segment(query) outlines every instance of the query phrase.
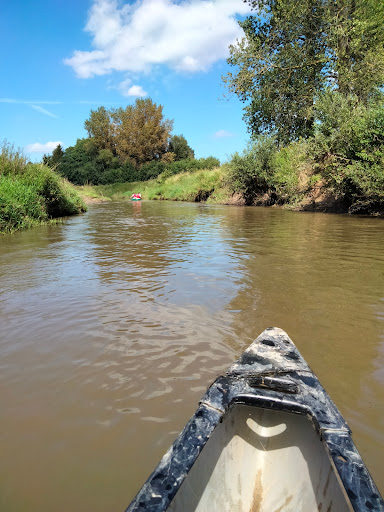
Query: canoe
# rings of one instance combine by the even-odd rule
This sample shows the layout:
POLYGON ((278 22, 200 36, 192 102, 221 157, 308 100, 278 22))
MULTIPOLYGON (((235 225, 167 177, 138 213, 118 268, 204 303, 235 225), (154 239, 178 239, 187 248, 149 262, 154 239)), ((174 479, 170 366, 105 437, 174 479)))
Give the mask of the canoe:
POLYGON ((131 201, 140 201, 143 199, 141 198, 131 198, 131 201))
POLYGON ((361 512, 384 511, 384 502, 352 440, 349 427, 319 381, 286 333, 279 328, 268 328, 258 337, 232 366, 210 386, 201 400, 196 412, 128 507, 127 512, 149 511, 248 512, 361 512))

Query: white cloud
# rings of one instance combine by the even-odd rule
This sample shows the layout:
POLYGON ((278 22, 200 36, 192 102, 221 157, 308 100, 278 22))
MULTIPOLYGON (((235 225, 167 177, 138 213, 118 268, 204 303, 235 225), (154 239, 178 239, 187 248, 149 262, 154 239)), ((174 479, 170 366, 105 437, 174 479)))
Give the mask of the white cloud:
POLYGON ((76 50, 70 58, 66 59, 65 63, 73 67, 78 76, 84 78, 107 74, 113 71, 148 72, 156 65, 165 65, 176 71, 196 72, 207 70, 215 61, 228 57, 228 46, 242 36, 242 31, 235 18, 236 15, 245 15, 251 13, 249 5, 239 0, 158 0, 139 0, 119 7, 117 0, 94 0, 85 29, 91 34, 94 50, 88 51, 76 50))
POLYGON ((46 109, 38 105, 31 104, 30 106, 35 110, 39 112, 44 114, 45 115, 52 117, 57 118, 57 116, 46 109))
POLYGON ((219 131, 215 132, 214 137, 217 138, 232 137, 233 135, 232 133, 226 130, 222 129, 223 130, 217 130, 219 131))
POLYGON ((148 93, 140 86, 139 85, 135 85, 131 87, 130 87, 125 94, 127 96, 142 97, 147 96, 148 93))
POLYGON ((136 97, 144 97, 148 95, 148 93, 139 85, 131 85, 132 81, 129 79, 127 79, 122 82, 121 82, 117 88, 121 93, 122 95, 127 97, 131 96, 136 97))
POLYGON ((31 153, 50 153, 60 144, 62 147, 63 145, 61 141, 57 141, 53 142, 47 142, 43 144, 41 143, 34 143, 30 144, 25 147, 26 152, 31 153))

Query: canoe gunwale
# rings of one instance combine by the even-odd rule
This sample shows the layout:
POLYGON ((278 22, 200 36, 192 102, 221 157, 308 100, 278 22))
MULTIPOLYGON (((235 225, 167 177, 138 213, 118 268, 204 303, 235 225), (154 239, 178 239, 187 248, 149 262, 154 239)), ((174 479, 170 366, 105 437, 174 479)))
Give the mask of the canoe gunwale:
POLYGON ((151 512, 161 512, 166 511, 188 473, 216 427, 230 410, 238 404, 308 416, 311 421, 328 454, 329 458, 351 510, 355 512, 384 512, 384 502, 357 450, 351 438, 351 432, 343 417, 286 333, 279 328, 268 328, 258 337, 224 375, 218 377, 207 390, 199 403, 199 407, 125 512, 137 512, 143 510, 151 512))

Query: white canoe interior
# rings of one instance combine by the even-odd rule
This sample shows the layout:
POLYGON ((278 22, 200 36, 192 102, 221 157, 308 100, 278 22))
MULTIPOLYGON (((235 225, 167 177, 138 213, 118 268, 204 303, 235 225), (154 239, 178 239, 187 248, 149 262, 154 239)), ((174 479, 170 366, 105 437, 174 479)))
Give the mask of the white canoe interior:
POLYGON ((339 483, 323 444, 318 437, 309 419, 304 416, 240 405, 235 405, 215 429, 167 510, 174 512, 216 512, 341 512, 353 510, 339 483))

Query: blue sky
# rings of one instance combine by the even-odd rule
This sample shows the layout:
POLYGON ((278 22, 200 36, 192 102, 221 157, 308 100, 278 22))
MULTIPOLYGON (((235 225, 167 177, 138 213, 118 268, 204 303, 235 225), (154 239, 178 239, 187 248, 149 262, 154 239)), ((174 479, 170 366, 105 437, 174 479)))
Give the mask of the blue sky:
POLYGON ((174 121, 173 134, 183 134, 193 149, 197 158, 213 155, 224 161, 234 152, 244 149, 248 138, 241 104, 235 95, 228 99, 222 98, 226 91, 221 79, 229 69, 226 60, 229 44, 243 35, 236 21, 250 13, 249 7, 240 0, 140 0, 136 1, 98 0, 5 0, 1 3, 0 18, 0 33, 2 77, 0 83, 0 142, 4 139, 21 149, 34 161, 40 161, 44 152, 50 154, 59 141, 65 149, 87 134, 83 126, 91 109, 124 107, 135 102, 137 97, 150 97, 155 103, 163 105, 163 114, 174 121))

